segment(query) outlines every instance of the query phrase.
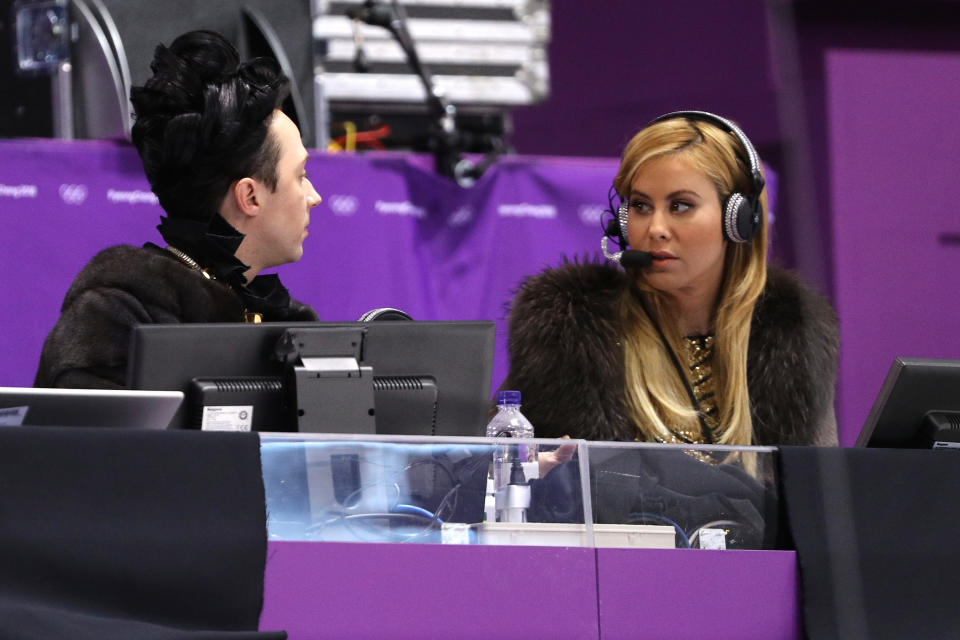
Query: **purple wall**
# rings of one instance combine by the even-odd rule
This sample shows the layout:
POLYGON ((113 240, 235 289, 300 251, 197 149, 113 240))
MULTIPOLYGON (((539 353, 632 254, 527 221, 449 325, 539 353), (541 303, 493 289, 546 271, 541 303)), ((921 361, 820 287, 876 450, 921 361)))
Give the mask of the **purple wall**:
POLYGON ((666 3, 647 0, 608 0, 602 3, 573 0, 552 1, 552 37, 549 53, 552 92, 546 102, 514 111, 514 143, 520 153, 617 157, 628 139, 651 118, 676 109, 706 109, 737 120, 759 148, 779 144, 774 73, 771 65, 765 3, 759 0, 674 0, 666 3))
POLYGON ((844 443, 852 443, 864 421, 886 373, 895 356, 960 358, 960 244, 944 242, 947 234, 960 235, 960 123, 956 116, 960 98, 960 53, 835 49, 825 52, 828 112, 835 303, 842 322, 843 337, 840 382, 843 392, 839 415, 844 443))

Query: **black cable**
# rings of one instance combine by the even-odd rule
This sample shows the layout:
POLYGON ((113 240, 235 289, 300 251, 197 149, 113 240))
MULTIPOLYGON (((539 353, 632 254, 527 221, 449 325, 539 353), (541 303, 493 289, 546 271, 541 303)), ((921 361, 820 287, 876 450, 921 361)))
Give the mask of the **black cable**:
MULTIPOLYGON (((443 453, 439 456, 434 456, 434 458, 429 460, 425 459, 415 460, 402 469, 401 473, 405 473, 415 467, 430 464, 436 469, 438 466, 446 475, 452 487, 444 496, 433 513, 433 522, 446 519, 441 517, 443 507, 450 498, 450 493, 458 489, 463 484, 462 479, 455 474, 454 471, 447 462, 441 458, 447 454, 443 453)), ((458 505, 459 495, 455 493, 450 509, 451 514, 455 512, 458 505)))
POLYGON ((620 225, 618 211, 619 206, 615 206, 614 201, 619 195, 615 188, 615 184, 611 184, 608 190, 608 207, 601 216, 600 221, 602 234, 612 239, 621 251, 626 248, 626 243, 620 230, 620 225), (604 218, 607 214, 612 218, 605 221, 604 218))
POLYGON ((691 543, 687 534, 684 530, 678 523, 667 517, 659 514, 646 512, 633 512, 628 515, 629 524, 645 524, 651 521, 665 523, 673 527, 677 537, 678 535, 683 543, 683 548, 691 548, 691 543))
POLYGON ((341 522, 351 533, 358 540, 370 542, 380 542, 385 535, 397 541, 407 541, 416 537, 424 535, 427 531, 437 531, 435 523, 437 519, 435 515, 422 530, 412 534, 404 534, 385 529, 367 525, 366 532, 375 537, 364 536, 362 529, 358 525, 364 525, 367 520, 417 521, 421 522, 429 517, 411 513, 397 513, 393 512, 377 513, 347 514, 340 512, 321 523, 308 527, 307 532, 312 535, 319 534, 322 542, 323 531, 334 522, 341 522))
MULTIPOLYGON (((363 513, 349 514, 344 511, 328 511, 324 520, 306 528, 307 536, 322 539, 324 530, 338 521, 359 541, 378 542, 385 536, 401 542, 409 542, 437 531, 440 524, 448 518, 444 511, 455 514, 459 500, 459 490, 475 473, 490 464, 490 457, 495 447, 485 447, 478 453, 472 453, 469 459, 458 469, 446 459, 448 453, 444 450, 429 459, 422 458, 411 461, 397 472, 397 476, 402 475, 419 466, 430 465, 444 474, 451 485, 430 515, 389 511, 384 513, 363 513), (367 522, 380 520, 397 521, 427 521, 419 531, 405 534, 375 527, 367 522)), ((385 483, 364 484, 347 496, 344 502, 348 504, 365 490, 385 483)), ((390 509, 394 508, 400 500, 401 489, 397 478, 386 484, 394 488, 395 493, 390 509)))
MULTIPOLYGON (((659 335, 661 341, 669 356, 671 361, 681 380, 697 416, 706 444, 714 444, 713 433, 707 425, 702 412, 691 385, 681 364, 660 326, 656 318, 647 305, 641 293, 634 290, 634 294, 659 335)), ((691 441, 678 435, 680 439, 690 444, 695 444, 691 441)))

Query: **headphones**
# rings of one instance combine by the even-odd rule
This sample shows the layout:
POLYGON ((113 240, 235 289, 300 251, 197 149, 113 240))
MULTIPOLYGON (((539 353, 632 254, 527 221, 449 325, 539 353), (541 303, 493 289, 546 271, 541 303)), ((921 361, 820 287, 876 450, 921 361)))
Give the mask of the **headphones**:
MULTIPOLYGON (((749 169, 750 185, 747 193, 733 192, 722 205, 722 230, 724 238, 734 243, 744 243, 754 237, 763 224, 763 214, 760 198, 765 182, 761 172, 759 156, 750 141, 740 128, 727 119, 705 111, 676 111, 661 116, 651 121, 648 126, 667 120, 680 118, 712 124, 734 135, 739 141, 746 155, 740 157, 749 169)), ((621 201, 614 214, 612 203, 615 190, 612 186, 609 194, 610 210, 616 217, 605 228, 604 247, 606 243, 606 237, 615 238, 621 247, 627 246, 627 223, 629 215, 629 202, 621 201)))
POLYGON ((395 308, 387 307, 373 309, 365 313, 358 318, 357 322, 388 321, 411 321, 412 317, 403 311, 395 308))

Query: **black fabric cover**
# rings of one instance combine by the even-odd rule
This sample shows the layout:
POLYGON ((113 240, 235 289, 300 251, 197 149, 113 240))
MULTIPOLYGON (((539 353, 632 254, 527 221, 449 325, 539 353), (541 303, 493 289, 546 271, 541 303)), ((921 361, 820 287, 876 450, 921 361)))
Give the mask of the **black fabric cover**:
POLYGON ((960 456, 957 451, 782 447, 779 455, 781 484, 790 528, 799 558, 805 627, 809 638, 855 640, 862 638, 956 638, 960 633, 960 607, 956 606, 960 577, 960 555, 956 551, 953 533, 960 529, 960 456))
POLYGON ((266 550, 266 523, 258 437, 254 434, 55 428, 0 428, 0 636, 7 640, 147 638, 187 640, 212 639, 285 638, 286 633, 258 633, 266 550))

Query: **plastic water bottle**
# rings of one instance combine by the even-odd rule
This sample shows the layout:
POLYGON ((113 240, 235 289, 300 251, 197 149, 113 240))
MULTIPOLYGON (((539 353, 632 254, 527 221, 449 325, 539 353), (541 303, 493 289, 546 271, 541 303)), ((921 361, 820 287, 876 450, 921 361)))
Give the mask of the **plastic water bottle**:
MULTIPOLYGON (((527 444, 506 444, 496 447, 493 458, 489 490, 494 496, 495 519, 499 522, 525 522, 527 509, 530 503, 530 492, 529 481, 538 476, 537 449, 535 445, 527 444)), ((534 438, 533 424, 520 412, 521 400, 521 392, 512 390, 506 390, 497 392, 497 413, 488 424, 486 433, 487 437, 509 438, 534 438)))

